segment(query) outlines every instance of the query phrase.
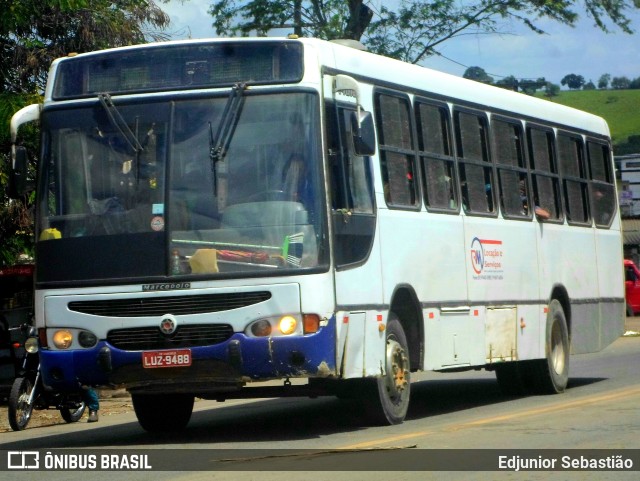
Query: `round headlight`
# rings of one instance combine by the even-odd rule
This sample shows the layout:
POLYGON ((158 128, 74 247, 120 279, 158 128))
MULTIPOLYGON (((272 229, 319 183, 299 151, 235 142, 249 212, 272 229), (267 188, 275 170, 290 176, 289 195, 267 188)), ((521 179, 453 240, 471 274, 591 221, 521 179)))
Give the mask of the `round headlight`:
POLYGON ((71 346, 73 337, 70 331, 64 330, 59 330, 54 333, 53 338, 53 342, 54 346, 58 349, 67 349, 71 346))
POLYGON ((289 335, 296 331, 297 321, 293 316, 285 316, 280 319, 279 324, 279 328, 282 334, 289 335))
POLYGON ((97 339, 96 335, 91 332, 87 331, 81 331, 78 336, 78 341, 81 346, 85 348, 89 348, 95 346, 97 343, 97 339))
POLYGON ((260 337, 265 337, 270 335, 272 330, 271 325, 269 321, 264 319, 256 322, 251 325, 251 331, 255 336, 260 337))
POLYGON ((39 347, 38 344, 38 339, 35 337, 29 337, 25 342, 24 347, 27 352, 31 354, 38 352, 39 347))

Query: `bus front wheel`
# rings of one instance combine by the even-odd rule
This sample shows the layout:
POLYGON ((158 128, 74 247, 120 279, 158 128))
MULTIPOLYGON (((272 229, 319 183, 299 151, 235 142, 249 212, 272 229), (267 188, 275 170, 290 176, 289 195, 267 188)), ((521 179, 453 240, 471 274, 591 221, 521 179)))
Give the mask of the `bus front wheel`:
POLYGON ((369 389, 365 390, 367 397, 365 401, 366 409, 369 419, 376 424, 399 424, 403 422, 408 409, 410 397, 410 366, 408 345, 404 331, 395 314, 391 313, 386 328, 385 374, 374 380, 364 380, 372 381, 369 389))
POLYGON ((185 428, 189 421, 193 411, 194 399, 193 395, 178 393, 171 393, 169 394, 156 395, 140 394, 132 394, 132 402, 137 419, 142 428, 147 431, 153 433, 167 433, 180 431, 185 428))
POLYGON ((545 359, 532 361, 532 371, 535 391, 542 394, 551 394, 563 392, 568 384, 570 345, 567 323, 563 308, 559 301, 554 299, 549 304, 546 327, 546 344, 545 348, 546 354, 545 359))

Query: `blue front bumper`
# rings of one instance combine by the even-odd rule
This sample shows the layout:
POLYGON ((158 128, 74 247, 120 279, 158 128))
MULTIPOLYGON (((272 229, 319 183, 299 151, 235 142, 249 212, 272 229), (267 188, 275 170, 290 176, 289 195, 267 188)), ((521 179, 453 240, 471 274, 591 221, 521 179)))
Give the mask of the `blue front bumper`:
POLYGON ((67 351, 41 350, 41 369, 45 385, 57 390, 74 390, 80 385, 116 385, 125 387, 166 384, 238 383, 248 379, 256 381, 289 377, 327 377, 336 373, 336 340, 335 317, 316 333, 303 336, 288 336, 265 338, 249 337, 242 333, 236 333, 228 340, 220 344, 190 348, 192 357, 192 366, 146 369, 142 365, 142 351, 125 351, 116 348, 103 340, 93 349, 67 351))

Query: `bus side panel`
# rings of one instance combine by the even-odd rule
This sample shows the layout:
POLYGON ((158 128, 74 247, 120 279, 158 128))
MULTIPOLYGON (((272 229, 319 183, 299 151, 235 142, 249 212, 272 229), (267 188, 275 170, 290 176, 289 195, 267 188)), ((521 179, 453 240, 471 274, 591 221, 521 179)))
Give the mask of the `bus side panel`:
POLYGON ((403 284, 412 286, 421 302, 454 305, 467 305, 467 288, 465 280, 465 262, 462 254, 463 242, 462 219, 454 215, 430 214, 424 212, 392 211, 382 208, 379 213, 381 253, 383 261, 384 302, 390 304, 392 294, 399 285, 403 284))
MULTIPOLYGON (((540 298, 550 301, 554 288, 565 289, 570 303, 570 312, 565 312, 571 337, 572 353, 594 352, 600 349, 600 317, 598 272, 595 266, 597 262, 595 244, 594 229, 590 227, 566 226, 542 223, 539 230, 540 274, 541 281, 540 298)), ((545 329, 541 329, 541 348, 540 357, 544 357, 545 329)), ((544 326, 544 317, 540 324, 544 326)))
MULTIPOLYGON (((470 336, 468 312, 463 314, 451 312, 441 317, 438 308, 445 307, 468 306, 465 272, 465 261, 462 218, 457 215, 429 214, 423 211, 419 212, 379 209, 381 255, 383 260, 384 303, 390 305, 393 301, 392 297, 398 286, 410 286, 415 292, 422 306, 425 329, 424 365, 427 370, 457 363, 466 365, 470 364, 468 343, 462 339, 470 336), (430 310, 429 304, 436 308, 430 310)), ((379 195, 377 204, 384 205, 384 197, 379 195)), ((484 329, 481 323, 479 329, 484 329)))
POLYGON ((624 269, 622 265, 618 265, 623 256, 623 249, 620 230, 620 219, 616 218, 610 230, 596 230, 597 265, 601 300, 600 350, 624 334, 625 312, 626 310, 624 288, 625 290, 624 269))
MULTIPOLYGON (((509 316, 510 330, 506 332, 505 320, 499 315, 486 316, 485 333, 504 332, 504 343, 515 336, 516 342, 511 358, 520 360, 541 357, 545 354, 540 344, 541 332, 538 313, 542 310, 531 303, 541 303, 539 295, 538 262, 536 239, 536 231, 538 227, 534 221, 515 221, 480 217, 464 216, 465 244, 464 249, 467 266, 467 279, 470 305, 516 308, 516 311, 509 316)), ((486 334, 484 341, 486 353, 492 350, 491 344, 493 340, 486 334)))

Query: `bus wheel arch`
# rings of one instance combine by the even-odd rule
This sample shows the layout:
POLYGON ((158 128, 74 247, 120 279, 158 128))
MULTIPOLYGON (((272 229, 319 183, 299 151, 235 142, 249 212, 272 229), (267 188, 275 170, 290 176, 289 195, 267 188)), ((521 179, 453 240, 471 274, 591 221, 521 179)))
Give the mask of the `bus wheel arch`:
POLYGON ((424 348, 424 323, 420 303, 414 289, 409 285, 398 285, 393 294, 390 309, 390 318, 393 313, 404 330, 407 342, 410 358, 410 370, 414 372, 423 368, 422 363, 424 348))

